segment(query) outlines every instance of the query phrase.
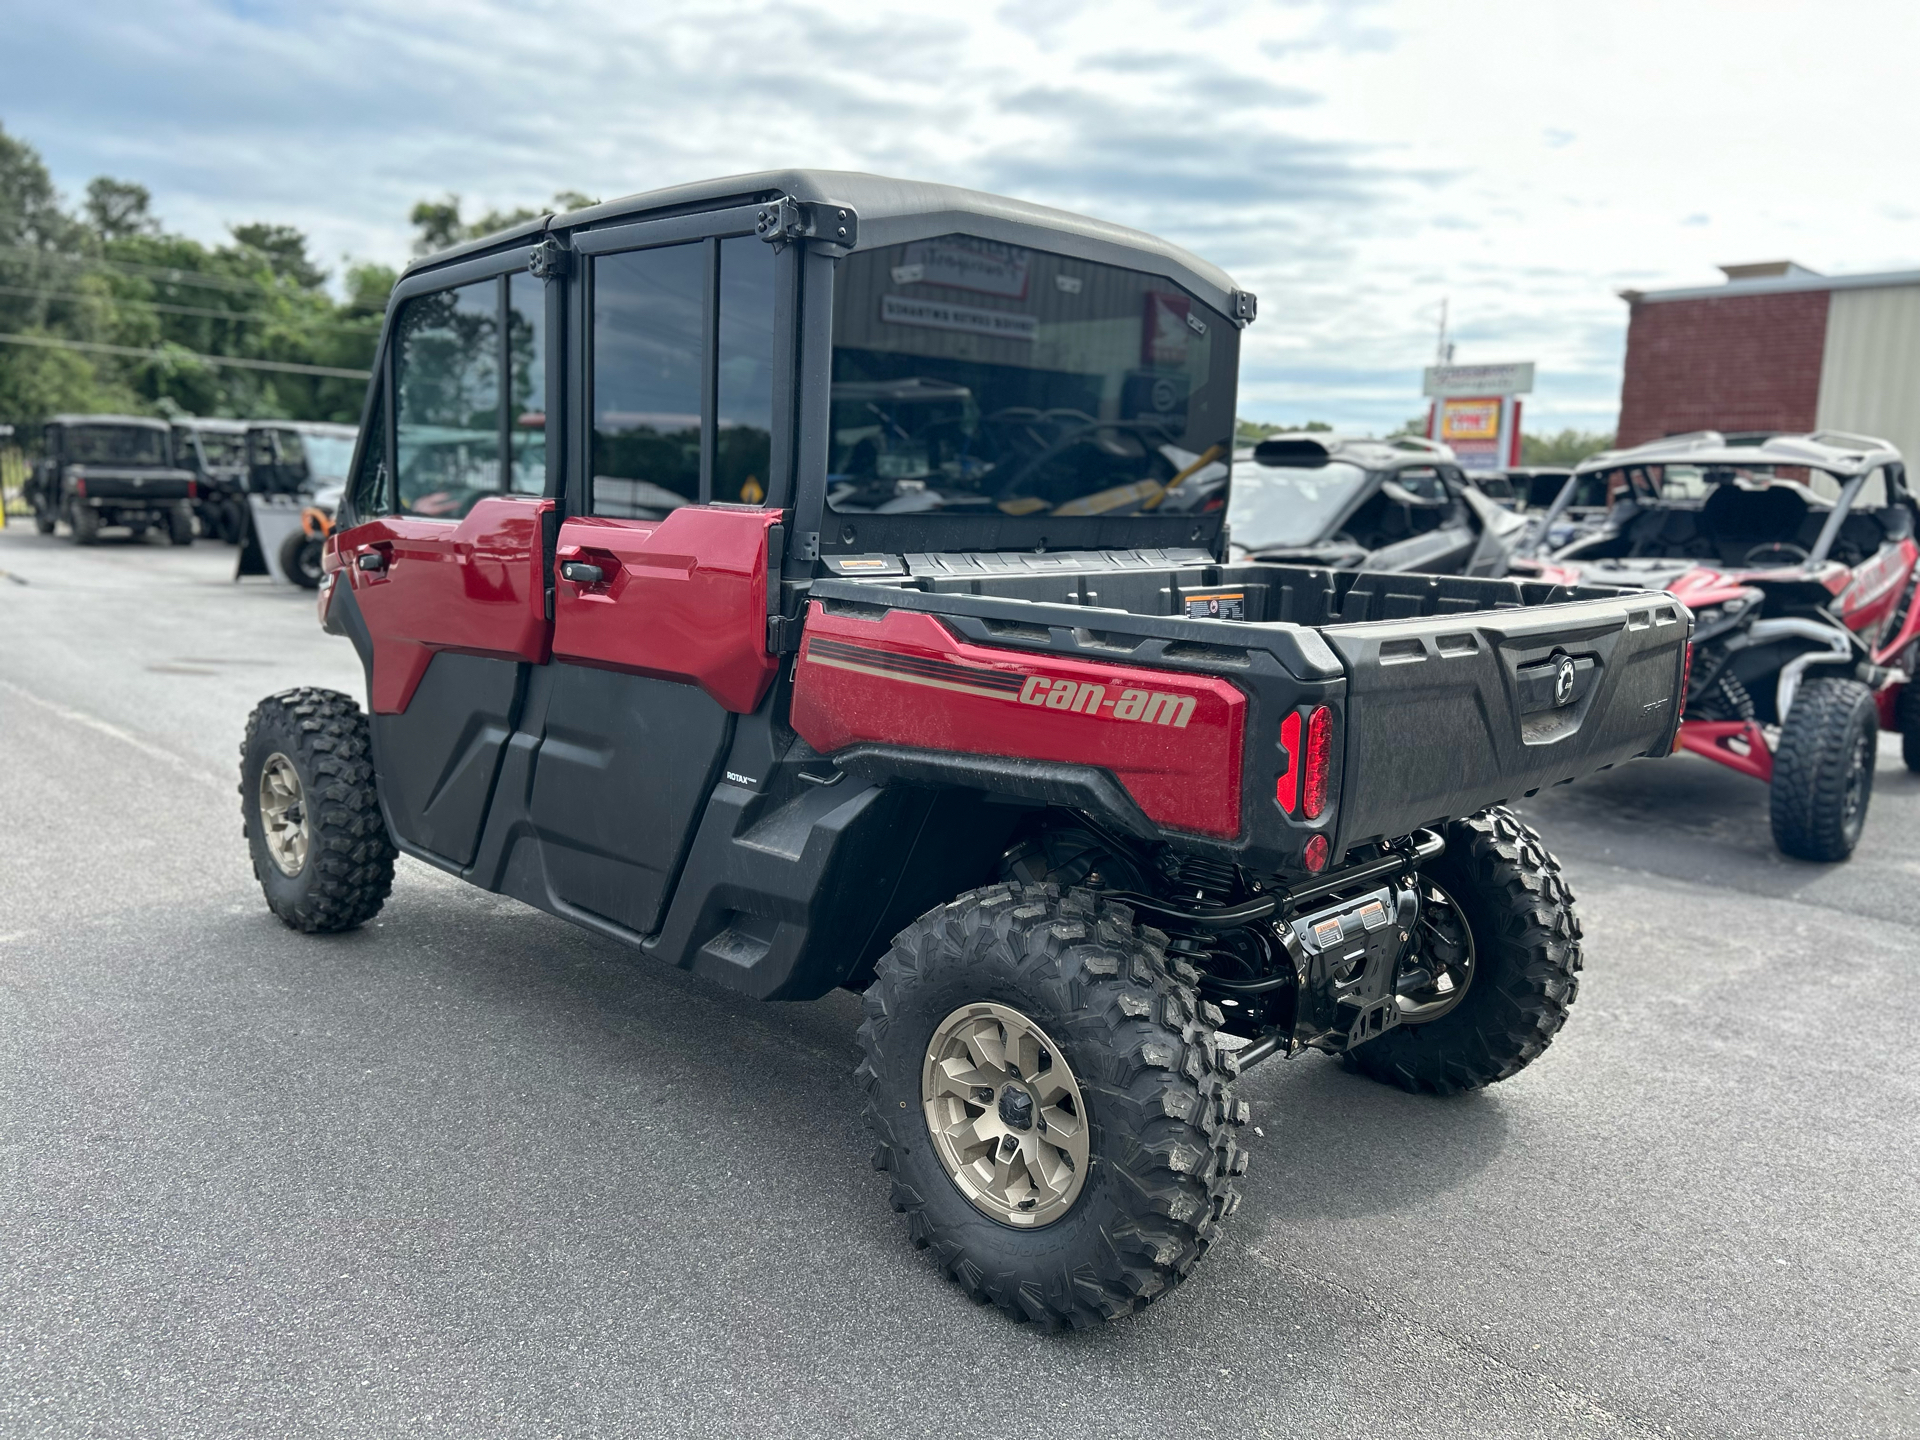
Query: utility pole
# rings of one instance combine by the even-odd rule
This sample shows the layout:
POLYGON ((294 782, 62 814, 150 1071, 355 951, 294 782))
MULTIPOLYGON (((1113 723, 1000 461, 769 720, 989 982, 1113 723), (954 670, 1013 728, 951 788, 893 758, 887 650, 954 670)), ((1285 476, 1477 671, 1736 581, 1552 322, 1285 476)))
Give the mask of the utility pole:
POLYGON ((1454 351, 1454 347, 1448 336, 1448 297, 1442 298, 1434 364, 1443 366, 1451 363, 1454 351))

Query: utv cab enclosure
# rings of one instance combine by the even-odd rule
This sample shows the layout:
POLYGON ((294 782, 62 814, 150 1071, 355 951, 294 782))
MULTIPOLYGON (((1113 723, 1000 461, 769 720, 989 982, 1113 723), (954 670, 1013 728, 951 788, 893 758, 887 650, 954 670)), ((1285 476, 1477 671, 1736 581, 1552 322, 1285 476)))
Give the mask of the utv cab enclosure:
POLYGON ((174 461, 195 475, 197 496, 193 506, 199 517, 201 535, 236 544, 243 534, 247 470, 246 459, 246 421, 194 417, 172 421, 174 461))
POLYGON ((175 545, 191 544, 194 532, 192 505, 198 491, 194 473, 175 464, 168 423, 159 419, 114 415, 58 415, 47 423, 44 434, 45 449, 28 482, 27 493, 39 532, 52 535, 59 520, 66 521, 76 544, 94 544, 104 526, 126 526, 137 539, 151 528, 163 529, 175 545))
POLYGON ((1136 1309, 1185 1276, 1237 1199, 1240 1070, 1267 1056, 1319 1048, 1403 1088, 1444 1092, 1504 1079, 1544 1051, 1576 993, 1580 935, 1558 867, 1499 801, 1673 745, 1689 615, 1671 596, 1226 561, 1223 530, 1240 336, 1255 302, 1218 269, 1150 235, 1008 199, 857 174, 790 171, 685 186, 547 218, 414 265, 396 287, 319 607, 366 663, 370 714, 332 692, 290 690, 258 707, 243 748, 242 795, 255 867, 274 911, 305 931, 348 929, 380 908, 399 851, 748 994, 776 1000, 865 991, 860 1079, 895 1209, 970 1295, 1046 1325, 1086 1325, 1136 1309))

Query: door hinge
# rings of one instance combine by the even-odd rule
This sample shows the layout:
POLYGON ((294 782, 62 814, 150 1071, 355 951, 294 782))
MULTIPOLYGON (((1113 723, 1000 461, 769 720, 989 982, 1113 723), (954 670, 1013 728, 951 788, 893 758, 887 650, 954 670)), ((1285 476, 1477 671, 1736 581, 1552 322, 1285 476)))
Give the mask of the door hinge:
POLYGON ((756 216, 756 232, 762 240, 779 248, 799 239, 819 240, 825 245, 850 251, 858 242, 858 217, 852 207, 831 202, 806 202, 787 195, 763 206, 756 216))
POLYGON ((550 237, 543 240, 533 248, 527 263, 527 270, 532 276, 543 281, 564 277, 569 272, 571 253, 567 247, 550 237))
POLYGON ((766 650, 770 655, 793 653, 798 651, 803 630, 803 617, 793 617, 781 615, 770 615, 767 620, 766 650))
POLYGON ((1243 328, 1254 321, 1257 315, 1257 296, 1251 292, 1235 290, 1230 293, 1231 317, 1238 328, 1243 328))

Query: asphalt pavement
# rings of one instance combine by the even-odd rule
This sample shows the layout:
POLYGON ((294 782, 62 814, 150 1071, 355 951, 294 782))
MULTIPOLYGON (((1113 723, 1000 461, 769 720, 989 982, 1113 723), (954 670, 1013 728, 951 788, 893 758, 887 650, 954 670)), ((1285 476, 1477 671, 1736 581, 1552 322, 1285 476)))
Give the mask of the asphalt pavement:
POLYGON ((1144 1313, 1093 1334, 1048 1336, 971 1305, 905 1240, 859 1118, 852 995, 801 1005, 756 1005, 406 860, 379 920, 346 937, 300 937, 265 910, 242 841, 235 762, 246 713, 261 695, 304 682, 364 693, 352 648, 318 631, 310 596, 232 577, 231 548, 110 542, 86 551, 15 524, 0 531, 0 1436, 1023 1436, 1920 1436, 1919 784, 1884 740, 1868 834, 1851 864, 1814 867, 1773 853, 1762 787, 1693 757, 1636 763, 1525 805, 1567 866, 1587 929, 1587 971, 1570 1025, 1542 1061, 1492 1091, 1443 1101, 1406 1097, 1312 1055, 1255 1070, 1247 1200, 1191 1281, 1144 1313))

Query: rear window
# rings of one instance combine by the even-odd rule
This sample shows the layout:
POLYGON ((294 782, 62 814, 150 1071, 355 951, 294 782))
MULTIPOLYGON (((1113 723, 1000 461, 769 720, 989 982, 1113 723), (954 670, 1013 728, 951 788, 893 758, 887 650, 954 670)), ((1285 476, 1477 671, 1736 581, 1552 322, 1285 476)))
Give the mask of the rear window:
POLYGON ((166 431, 142 427, 88 425, 69 427, 65 433, 63 452, 68 462, 83 464, 118 464, 160 466, 168 463, 168 435, 166 431))
POLYGON ((844 261, 835 286, 828 504, 841 513, 953 512, 1009 515, 1163 515, 1225 508, 1239 333, 1228 319, 1162 276, 962 235, 950 235, 855 254, 844 261))

